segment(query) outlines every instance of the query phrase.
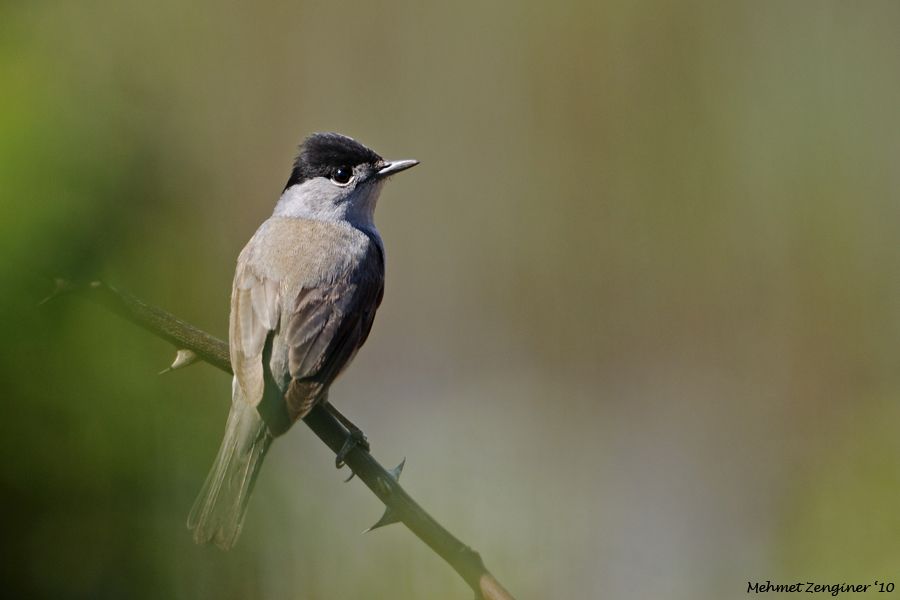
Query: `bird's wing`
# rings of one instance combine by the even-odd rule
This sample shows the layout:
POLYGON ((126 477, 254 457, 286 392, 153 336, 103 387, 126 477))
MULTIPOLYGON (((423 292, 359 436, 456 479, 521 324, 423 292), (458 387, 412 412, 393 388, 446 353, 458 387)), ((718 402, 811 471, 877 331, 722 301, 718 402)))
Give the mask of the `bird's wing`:
POLYGON ((264 378, 262 356, 266 340, 270 333, 278 328, 280 316, 280 282, 265 276, 255 269, 250 261, 239 261, 232 290, 229 339, 232 367, 246 401, 255 407, 261 401, 264 389, 264 378))
POLYGON ((292 380, 285 396, 288 412, 292 419, 302 418, 320 398, 322 393, 349 363, 366 340, 371 329, 375 314, 383 296, 384 268, 380 249, 372 242, 366 256, 354 271, 330 284, 302 289, 298 295, 292 312, 286 324, 285 337, 288 349, 288 363, 292 380))

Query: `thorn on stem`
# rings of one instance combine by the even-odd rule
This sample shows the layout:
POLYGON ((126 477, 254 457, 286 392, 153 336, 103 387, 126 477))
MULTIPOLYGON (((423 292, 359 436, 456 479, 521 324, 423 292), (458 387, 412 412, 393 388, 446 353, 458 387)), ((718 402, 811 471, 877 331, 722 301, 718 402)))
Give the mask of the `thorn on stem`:
POLYGON ((159 375, 188 366, 198 361, 199 357, 192 351, 187 349, 179 349, 173 362, 169 367, 159 372, 159 375))
MULTIPOLYGON (((388 525, 399 522, 400 518, 398 512, 388 505, 385 511, 381 518, 373 525, 362 532, 367 533, 375 529, 388 525)), ((388 470, 388 474, 395 482, 399 482, 399 478, 405 465, 406 459, 405 457, 397 466, 392 469, 388 470)), ((379 485, 388 493, 390 489, 387 482, 383 478, 379 478, 379 485)))
POLYGON ((400 521, 399 515, 397 513, 392 507, 388 506, 380 519, 373 525, 362 532, 364 534, 372 531, 378 528, 395 523, 400 521))
POLYGON ((38 306, 42 306, 61 295, 72 290, 73 288, 72 284, 67 280, 62 278, 56 278, 53 280, 54 286, 53 291, 46 297, 36 304, 38 306))
POLYGON ((401 462, 397 466, 392 469, 388 471, 395 481, 399 481, 399 479, 405 465, 406 458, 404 457, 401 462))

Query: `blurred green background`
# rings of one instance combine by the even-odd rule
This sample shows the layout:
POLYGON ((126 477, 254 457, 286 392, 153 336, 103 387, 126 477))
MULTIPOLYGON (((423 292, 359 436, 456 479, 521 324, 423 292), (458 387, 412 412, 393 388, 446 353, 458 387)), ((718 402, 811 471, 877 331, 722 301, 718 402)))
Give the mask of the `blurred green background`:
POLYGON ((0 3, 0 378, 5 409, 2 421, 3 586, 27 598, 469 598, 463 581, 401 526, 360 535, 382 512, 378 501, 357 481, 344 485, 324 445, 302 426, 275 444, 260 478, 239 545, 230 553, 194 545, 183 523, 220 442, 229 399, 230 379, 207 365, 157 377, 174 355, 166 344, 91 305, 72 299, 34 307, 51 289, 44 277, 102 278, 224 337, 234 259, 257 225, 269 215, 288 175, 296 143, 312 131, 336 130, 356 137, 389 158, 418 158, 423 164, 386 187, 377 216, 389 257, 386 296, 369 341, 331 399, 368 432, 375 456, 388 466, 408 457, 404 480, 407 489, 451 531, 482 552, 489 567, 520 598, 744 598, 748 580, 880 581, 900 579, 900 243, 900 4, 893 2, 524 2, 392 3, 33 0, 0 3))

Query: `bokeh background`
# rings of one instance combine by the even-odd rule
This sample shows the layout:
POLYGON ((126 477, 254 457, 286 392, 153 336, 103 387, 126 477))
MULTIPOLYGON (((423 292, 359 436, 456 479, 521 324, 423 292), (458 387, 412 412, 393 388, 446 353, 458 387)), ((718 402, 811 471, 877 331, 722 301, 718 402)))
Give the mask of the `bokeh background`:
POLYGON ((872 582, 900 580, 900 197, 900 5, 895 2, 300 2, 30 0, 0 3, 0 377, 4 407, 2 423, 3 588, 26 598, 469 598, 471 593, 452 571, 400 525, 360 535, 381 514, 380 504, 357 480, 345 485, 325 447, 303 426, 278 442, 266 461, 239 546, 230 553, 194 545, 183 523, 218 446, 228 406, 230 380, 206 364, 158 377, 174 354, 166 344, 90 304, 67 298, 35 307, 50 290, 47 277, 102 278, 223 337, 234 259, 281 192, 297 143, 311 131, 335 130, 352 135, 390 158, 418 158, 423 164, 389 183, 377 213, 388 254, 388 289, 370 340, 331 396, 368 433, 376 457, 389 466, 407 457, 404 485, 443 524, 482 553, 490 569, 520 598, 745 598, 748 581, 872 582))

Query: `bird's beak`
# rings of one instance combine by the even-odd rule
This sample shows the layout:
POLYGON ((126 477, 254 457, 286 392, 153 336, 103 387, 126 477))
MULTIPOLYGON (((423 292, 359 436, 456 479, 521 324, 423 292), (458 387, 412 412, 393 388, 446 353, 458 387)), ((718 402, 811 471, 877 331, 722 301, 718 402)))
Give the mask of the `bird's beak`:
POLYGON ((376 179, 383 179, 387 177, 413 167, 420 163, 416 160, 397 160, 395 161, 387 161, 375 174, 376 179))

